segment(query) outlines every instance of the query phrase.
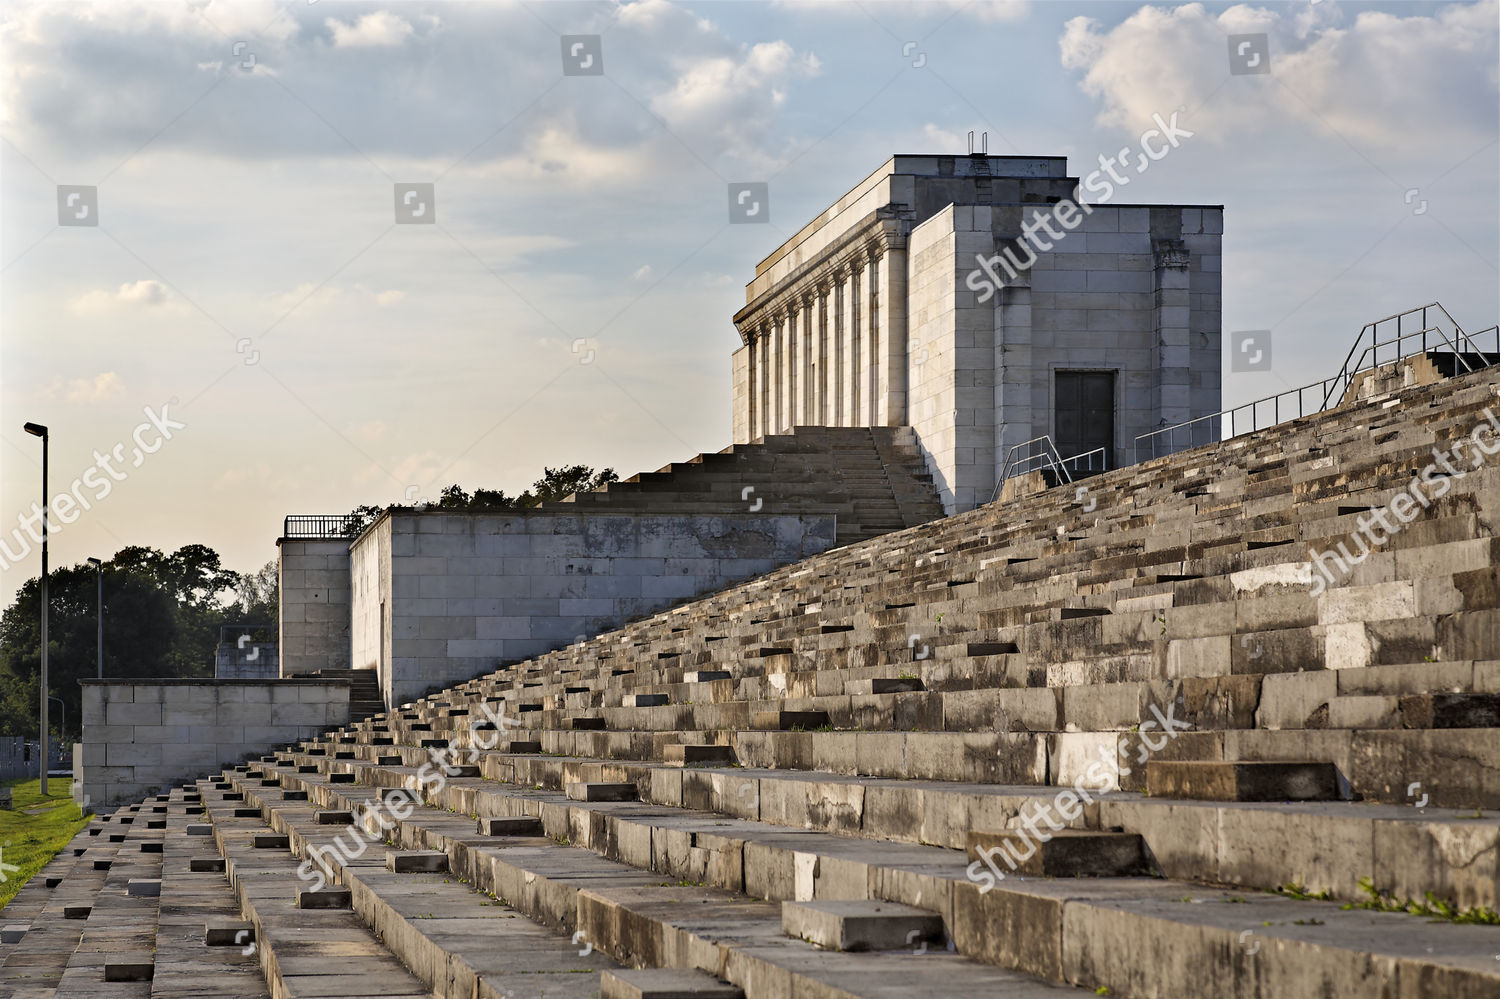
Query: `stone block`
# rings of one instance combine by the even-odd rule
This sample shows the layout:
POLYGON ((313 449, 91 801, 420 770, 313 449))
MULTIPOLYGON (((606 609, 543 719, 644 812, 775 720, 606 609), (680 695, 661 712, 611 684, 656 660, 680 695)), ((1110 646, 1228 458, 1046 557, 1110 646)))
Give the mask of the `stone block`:
POLYGON ((944 938, 942 917, 938 913, 895 902, 865 899, 850 900, 788 901, 782 902, 782 927, 787 936, 808 941, 825 949, 844 951, 877 951, 912 947, 921 941, 940 941, 944 938))
POLYGON ((1284 761, 1258 762, 1192 762, 1153 760, 1147 764, 1147 785, 1151 797, 1217 801, 1325 801, 1338 799, 1338 778, 1334 766, 1328 763, 1284 761))

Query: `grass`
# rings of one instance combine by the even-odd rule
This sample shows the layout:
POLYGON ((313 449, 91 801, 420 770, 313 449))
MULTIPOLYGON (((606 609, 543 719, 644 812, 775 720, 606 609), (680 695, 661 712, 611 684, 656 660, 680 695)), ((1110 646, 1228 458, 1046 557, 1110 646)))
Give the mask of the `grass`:
POLYGON ((55 778, 49 781, 49 794, 45 799, 40 795, 39 780, 7 781, 2 785, 12 788, 13 810, 0 810, 0 862, 7 866, 0 868, 0 910, 4 907, 26 882, 46 865, 88 822, 71 798, 71 779, 55 778))

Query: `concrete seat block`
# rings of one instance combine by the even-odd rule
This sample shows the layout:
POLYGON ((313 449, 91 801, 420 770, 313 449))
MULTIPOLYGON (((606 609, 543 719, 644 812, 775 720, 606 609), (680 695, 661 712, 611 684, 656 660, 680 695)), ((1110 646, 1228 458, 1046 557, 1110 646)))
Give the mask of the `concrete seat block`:
POLYGON ((319 890, 303 890, 296 893, 296 906, 301 909, 347 909, 351 907, 351 893, 349 889, 341 887, 329 887, 319 890))
POLYGON ((243 946, 255 940, 255 929, 252 923, 241 921, 215 921, 204 924, 204 946, 243 946))
POLYGON ((220 857, 194 857, 189 859, 189 865, 188 869, 190 873, 199 873, 224 872, 226 868, 226 861, 220 857))
POLYGON ((571 800, 590 802, 610 802, 633 801, 638 799, 638 789, 636 784, 628 782, 569 782, 566 787, 567 797, 571 800))
POLYGON ((104 982, 143 982, 152 981, 154 977, 154 963, 148 955, 138 957, 119 957, 106 960, 104 968, 104 982))
POLYGON ((13 944, 21 941, 30 928, 28 924, 6 924, 0 931, 0 943, 13 944))
POLYGON ((127 895, 138 897, 161 897, 162 879, 130 879, 127 883, 127 895))
POLYGON ((320 810, 315 813, 315 823, 322 825, 347 825, 353 822, 353 813, 348 810, 320 810))
POLYGON ((731 678, 731 673, 726 670, 690 670, 684 673, 684 681, 690 683, 707 683, 731 678))
POLYGON ((624 707, 646 707, 663 706, 669 703, 668 695, 660 693, 639 693, 624 695, 624 707))
POLYGON ((64 907, 64 919, 87 919, 92 911, 92 905, 80 904, 68 905, 64 907))
POLYGON ((782 929, 789 937, 806 940, 824 949, 844 951, 890 950, 910 947, 921 941, 941 941, 944 937, 942 916, 937 913, 900 903, 864 899, 858 900, 828 900, 805 902, 783 901, 782 906, 782 929))
POLYGON ((509 816, 507 817, 479 817, 478 822, 478 831, 480 835, 495 836, 543 836, 543 826, 540 818, 528 816, 509 816))
POLYGON ((1338 798, 1337 769, 1330 763, 1299 761, 1243 762, 1191 762, 1152 760, 1147 765, 1147 789, 1152 797, 1196 800, 1261 802, 1272 801, 1332 801, 1338 798))
POLYGON ((831 726, 830 717, 826 711, 807 711, 775 710, 753 712, 751 720, 751 728, 760 731, 779 731, 810 730, 831 726))
POLYGON ((394 873, 434 873, 448 870, 449 862, 447 854, 440 851, 387 851, 385 855, 385 868, 394 873))
POLYGON ((148 854, 152 853, 159 854, 164 852, 164 844, 160 841, 147 841, 139 844, 139 853, 148 854))
POLYGON ((663 763, 672 766, 730 766, 736 762, 733 749, 729 746, 696 744, 667 744, 663 750, 663 763))
POLYGON ((352 784, 356 783, 356 775, 349 773, 331 773, 328 775, 329 783, 334 784, 352 784))
POLYGON ((285 834, 273 833, 261 833, 253 835, 252 846, 256 849, 268 849, 285 850, 290 848, 289 836, 285 834))
POLYGON ((503 752, 519 755, 535 755, 542 753, 541 742, 533 740, 514 740, 504 744, 503 752))
POLYGON ((997 872, 1043 877, 1121 877, 1145 874, 1147 867, 1143 839, 1137 834, 1065 829, 1054 833, 1048 830, 1049 838, 1044 840, 1020 830, 986 831, 971 830, 968 835, 967 853, 970 861, 988 862, 997 872))
POLYGON ((743 999, 744 991, 737 986, 723 982, 703 972, 687 969, 620 969, 601 972, 600 999, 743 999))

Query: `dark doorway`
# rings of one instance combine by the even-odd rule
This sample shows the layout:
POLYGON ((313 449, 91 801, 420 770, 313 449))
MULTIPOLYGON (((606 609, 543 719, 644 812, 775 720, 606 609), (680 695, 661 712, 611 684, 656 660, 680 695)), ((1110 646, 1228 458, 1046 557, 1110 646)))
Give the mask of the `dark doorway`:
POLYGON ((1104 452, 1076 465, 1070 464, 1068 470, 1074 478, 1113 467, 1114 425, 1114 391, 1115 373, 1110 371, 1060 371, 1056 373, 1054 422, 1055 432, 1055 446, 1060 457, 1065 459, 1082 455, 1102 447, 1104 452))

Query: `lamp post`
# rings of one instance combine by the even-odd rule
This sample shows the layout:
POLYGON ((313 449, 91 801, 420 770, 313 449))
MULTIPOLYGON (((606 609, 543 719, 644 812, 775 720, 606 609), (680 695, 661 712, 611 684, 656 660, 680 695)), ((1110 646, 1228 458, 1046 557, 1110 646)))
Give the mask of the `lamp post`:
POLYGON ((103 636, 102 613, 102 569, 103 563, 99 558, 91 557, 86 561, 96 568, 97 576, 97 669, 97 677, 103 680, 103 636))
POLYGON ((40 795, 45 798, 48 793, 47 774, 49 762, 48 745, 48 554, 48 503, 47 480, 49 433, 47 426, 26 422, 23 427, 26 433, 41 438, 43 450, 42 467, 42 522, 41 583, 41 624, 40 689, 40 795))

